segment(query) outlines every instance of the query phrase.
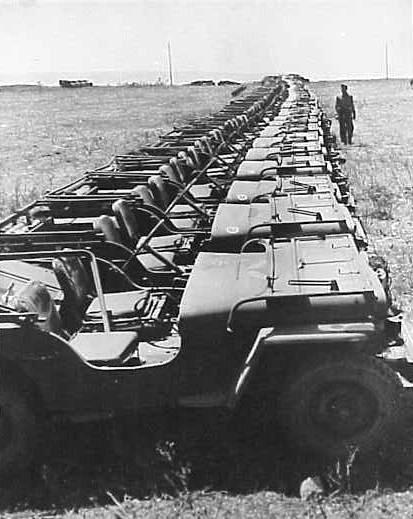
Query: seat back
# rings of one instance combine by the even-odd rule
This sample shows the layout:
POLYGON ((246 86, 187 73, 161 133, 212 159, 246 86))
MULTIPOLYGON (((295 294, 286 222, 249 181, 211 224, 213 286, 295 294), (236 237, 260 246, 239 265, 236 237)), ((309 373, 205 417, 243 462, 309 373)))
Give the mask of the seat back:
POLYGON ((188 153, 195 163, 199 164, 201 166, 197 169, 204 169, 209 162, 211 158, 208 151, 204 149, 206 144, 199 140, 194 141, 193 151, 192 149, 190 154, 189 151, 191 147, 187 147, 188 153), (194 152, 197 156, 195 158, 194 152))
POLYGON ((124 200, 120 199, 111 206, 114 213, 122 234, 127 240, 131 240, 131 245, 134 246, 141 236, 147 235, 158 221, 163 215, 163 210, 155 203, 151 190, 146 186, 139 186, 133 189, 131 193, 137 195, 140 199, 146 198, 152 203, 147 203, 143 200, 145 206, 134 205, 132 206, 124 200))
MULTIPOLYGON (((187 185, 191 180, 193 175, 193 171, 197 169, 196 165, 193 160, 188 154, 187 152, 182 151, 178 153, 176 161, 176 167, 179 168, 179 173, 182 179, 182 184, 187 185)), ((172 164, 172 161, 169 162, 172 164)))
POLYGON ((79 257, 70 256, 62 256, 59 258, 55 258, 52 263, 54 272, 65 296, 70 295, 73 299, 74 304, 83 311, 85 310, 93 296, 93 292, 90 277, 82 261, 79 257))
POLYGON ((201 159, 197 150, 194 146, 189 146, 186 151, 186 152, 188 156, 192 161, 195 166, 198 170, 202 169, 202 163, 201 159))
POLYGON ((211 140, 208 136, 204 136, 202 137, 201 137, 200 141, 202 145, 203 152, 207 153, 208 155, 212 157, 214 154, 214 150, 213 145, 211 140))
MULTIPOLYGON (((112 208, 114 214, 121 231, 132 244, 135 245, 136 243, 143 234, 142 230, 139 226, 139 222, 130 206, 126 200, 120 199, 113 203, 112 208)), ((144 186, 138 186, 141 187, 146 187, 144 186)))
POLYGON ((225 144, 225 140, 223 136, 222 131, 219 129, 215 129, 210 131, 211 138, 214 139, 214 140, 217 146, 218 145, 225 144))
POLYGON ((52 213, 50 207, 45 205, 41 206, 36 206, 32 208, 29 212, 29 215, 31 219, 38 220, 44 222, 49 221, 47 220, 52 220, 52 213))
POLYGON ((171 194, 165 181, 160 175, 154 175, 148 178, 148 185, 152 192, 155 202, 160 209, 166 210, 172 200, 171 194))
POLYGON ((245 115, 238 115, 236 118, 237 123, 240 130, 245 130, 248 126, 248 119, 245 115))
POLYGON ((59 258, 55 258, 52 263, 53 270, 58 281, 63 291, 64 297, 60 310, 60 314, 65 329, 72 333, 80 327, 86 310, 94 296, 89 275, 79 257, 67 256, 62 256, 59 258))
POLYGON ((135 196, 136 196, 142 199, 142 202, 146 205, 151 206, 158 207, 154 198, 154 196, 150 188, 146 185, 139 185, 133 189, 131 193, 135 196))
POLYGON ((186 161, 187 156, 185 152, 179 152, 180 156, 176 157, 172 157, 169 161, 169 164, 172 169, 177 177, 176 181, 181 184, 186 185, 190 176, 192 169, 188 169, 186 161))
POLYGON ((161 176, 165 177, 174 182, 181 183, 182 181, 178 171, 173 167, 171 163, 172 159, 171 158, 170 163, 171 164, 162 165, 159 169, 158 171, 161 176))
POLYGON ((93 225, 96 230, 100 232, 104 235, 106 241, 110 241, 116 243, 122 244, 123 243, 121 235, 120 230, 113 218, 107 215, 101 215, 94 221, 93 225))

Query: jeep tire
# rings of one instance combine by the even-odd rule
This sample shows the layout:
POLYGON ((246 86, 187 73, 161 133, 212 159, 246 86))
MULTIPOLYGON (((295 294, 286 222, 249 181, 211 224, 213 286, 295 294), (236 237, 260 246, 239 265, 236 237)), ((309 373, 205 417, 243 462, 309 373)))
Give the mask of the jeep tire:
POLYGON ((319 356, 312 360, 287 381, 279 397, 278 408, 282 426, 289 440, 293 441, 297 446, 330 457, 348 456, 356 448, 361 452, 367 452, 379 447, 385 439, 390 426, 394 425, 401 385, 395 373, 381 360, 361 354, 338 354, 319 356))

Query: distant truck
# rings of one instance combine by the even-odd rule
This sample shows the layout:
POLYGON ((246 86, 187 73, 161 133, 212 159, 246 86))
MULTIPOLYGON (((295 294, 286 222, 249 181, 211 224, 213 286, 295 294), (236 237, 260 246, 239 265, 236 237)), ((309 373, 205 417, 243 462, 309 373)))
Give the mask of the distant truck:
POLYGON ((228 86, 237 85, 241 85, 241 83, 236 81, 230 80, 221 80, 216 84, 219 86, 228 86))
POLYGON ((59 80, 59 83, 60 87, 67 88, 73 88, 92 87, 93 83, 89 81, 85 80, 59 80))
POLYGON ((212 80, 196 80, 189 83, 189 86, 216 86, 214 81, 212 80))

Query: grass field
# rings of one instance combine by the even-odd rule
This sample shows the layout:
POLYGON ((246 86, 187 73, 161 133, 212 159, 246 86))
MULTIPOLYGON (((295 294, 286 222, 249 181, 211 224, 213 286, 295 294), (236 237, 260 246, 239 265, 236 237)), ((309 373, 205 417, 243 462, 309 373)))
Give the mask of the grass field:
MULTIPOLYGON (((113 431, 113 423, 96 426, 78 426, 56 433, 47 449, 50 456, 39 472, 21 479, 0 492, 1 516, 15 519, 24 517, 107 518, 234 517, 315 518, 412 518, 413 492, 407 489, 413 482, 413 432, 408 429, 394 440, 395 448, 393 463, 382 464, 380 456, 355 463, 351 468, 351 477, 346 479, 336 467, 317 466, 310 460, 300 460, 300 472, 291 475, 288 468, 297 466, 294 454, 276 445, 262 444, 238 431, 238 442, 228 443, 213 432, 202 430, 197 443, 185 436, 172 440, 149 428, 144 438, 135 434, 136 424, 126 424, 129 442, 119 445, 119 431, 113 431), (330 479, 330 490, 353 487, 354 495, 338 494, 317 502, 305 503, 294 497, 301 479, 315 471, 330 479)), ((229 99, 229 89, 196 89, 152 90, 117 88, 100 88, 75 91, 52 89, 0 89, 0 155, 1 209, 4 214, 43 191, 106 161, 113 153, 132 149, 193 114, 203 114, 217 109, 229 99)), ((348 163, 343 167, 350 178, 368 234, 378 251, 388 259, 392 271, 394 291, 398 302, 408 309, 413 307, 412 255, 413 239, 413 93, 406 80, 348 82, 356 101, 357 115, 354 144, 342 149, 348 163)), ((339 89, 339 83, 316 83, 311 85, 329 114, 333 115, 334 98, 339 89)))
MULTIPOLYGON (((412 209, 413 193, 413 149, 411 144, 413 139, 413 91, 406 80, 358 81, 347 83, 357 102, 357 115, 354 144, 343 149, 348 162, 344 167, 349 176, 358 202, 359 210, 369 236, 377 248, 389 261, 393 276, 393 287, 395 295, 404 308, 411 309, 413 302, 412 251, 413 213, 412 209)), ((320 98, 324 107, 330 115, 334 114, 333 108, 335 96, 339 90, 339 83, 319 83, 312 87, 320 98)), ((338 134, 338 123, 334 127, 338 134)))
POLYGON ((159 134, 195 115, 203 115, 218 109, 229 100, 232 87, 187 87, 159 88, 98 87, 91 89, 73 89, 24 87, 1 87, 0 92, 0 216, 4 215, 37 197, 47 189, 59 186, 87 170, 105 164, 113 154, 132 150, 140 145, 154 141, 159 134))

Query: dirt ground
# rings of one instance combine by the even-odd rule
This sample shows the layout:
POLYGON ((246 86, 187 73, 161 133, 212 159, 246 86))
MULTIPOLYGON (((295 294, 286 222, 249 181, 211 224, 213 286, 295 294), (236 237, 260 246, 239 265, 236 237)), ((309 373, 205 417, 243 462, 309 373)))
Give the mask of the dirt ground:
MULTIPOLYGON (((413 492, 408 489, 413 483, 412 409, 407 401, 403 434, 394 437, 389 447, 394 451, 389 461, 383 462, 380 453, 373 459, 356 461, 347 480, 337 466, 323 467, 324 474, 330 478, 330 488, 352 489, 353 495, 340 493, 314 502, 301 502, 296 496, 300 480, 320 469, 310 460, 297 460, 296 455, 270 443, 257 443, 256 437, 240 436, 229 444, 214 432, 202 429, 198 443, 193 446, 187 438, 159 440, 151 429, 145 439, 136 434, 136 423, 125 424, 129 439, 127 452, 119 452, 118 432, 109 424, 89 427, 81 426, 57 432, 49 448, 49 457, 37 473, 27 475, 0 492, 1 517, 128 518, 210 517, 339 518, 412 518, 413 492), (299 464, 300 470, 292 477, 291 472, 299 464)), ((122 152, 154 139, 157 134, 190 115, 216 110, 229 99, 229 89, 206 89, 146 90, 103 88, 69 92, 56 89, 32 90, 0 89, 0 204, 3 215, 43 191, 108 160, 114 152, 122 152)), ((355 99, 357 114, 353 146, 343 146, 343 155, 348 159, 344 169, 350 178, 368 234, 376 249, 388 259, 393 277, 393 288, 398 303, 409 311, 413 305, 412 249, 413 245, 413 93, 406 80, 349 81, 349 89, 355 99)), ((320 97, 323 107, 333 116, 334 97, 339 93, 339 83, 311 83, 310 88, 320 97)))

